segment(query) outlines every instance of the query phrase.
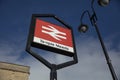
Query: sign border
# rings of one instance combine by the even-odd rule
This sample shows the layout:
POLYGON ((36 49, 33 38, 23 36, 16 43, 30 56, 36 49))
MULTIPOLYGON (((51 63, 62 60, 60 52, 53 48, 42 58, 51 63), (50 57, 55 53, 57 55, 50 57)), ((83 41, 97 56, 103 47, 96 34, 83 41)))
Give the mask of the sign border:
POLYGON ((32 17, 30 28, 29 36, 28 39, 28 43, 27 43, 29 47, 31 46, 37 48, 49 51, 60 54, 72 57, 75 55, 76 55, 76 49, 73 35, 73 31, 71 27, 70 26, 66 24, 61 20, 55 16, 50 14, 49 15, 41 14, 33 14, 32 17), (62 50, 52 47, 40 44, 33 42, 35 28, 36 20, 37 18, 41 18, 39 17, 45 17, 45 18, 49 17, 53 18, 62 24, 67 28, 71 30, 72 38, 73 45, 73 49, 74 53, 63 50, 62 50))

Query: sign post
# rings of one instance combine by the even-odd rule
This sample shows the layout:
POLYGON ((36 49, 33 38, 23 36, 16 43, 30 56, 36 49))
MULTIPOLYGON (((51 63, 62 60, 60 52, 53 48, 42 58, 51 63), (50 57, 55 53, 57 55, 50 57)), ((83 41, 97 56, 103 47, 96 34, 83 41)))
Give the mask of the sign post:
POLYGON ((73 32, 71 28, 56 16, 52 14, 33 14, 32 17, 29 33, 26 49, 26 51, 34 57, 45 65, 50 69, 51 69, 50 78, 50 80, 54 80, 55 79, 57 80, 57 70, 62 68, 67 67, 71 65, 76 64, 78 61, 76 51, 73 35, 73 32), (40 49, 42 49, 56 53, 64 55, 69 57, 73 57, 73 60, 59 64, 55 65, 57 64, 52 64, 41 56, 31 50, 32 47, 40 49), (42 18, 52 18, 56 20, 63 25, 64 25, 64 27, 57 25, 41 19, 42 18))

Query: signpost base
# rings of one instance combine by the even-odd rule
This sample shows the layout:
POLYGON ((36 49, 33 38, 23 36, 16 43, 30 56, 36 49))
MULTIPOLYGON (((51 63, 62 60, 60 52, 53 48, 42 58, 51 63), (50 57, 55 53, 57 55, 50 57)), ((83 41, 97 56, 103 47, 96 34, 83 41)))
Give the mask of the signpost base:
POLYGON ((51 69, 50 76, 50 80, 57 80, 57 72, 56 65, 53 64, 53 68, 51 69))

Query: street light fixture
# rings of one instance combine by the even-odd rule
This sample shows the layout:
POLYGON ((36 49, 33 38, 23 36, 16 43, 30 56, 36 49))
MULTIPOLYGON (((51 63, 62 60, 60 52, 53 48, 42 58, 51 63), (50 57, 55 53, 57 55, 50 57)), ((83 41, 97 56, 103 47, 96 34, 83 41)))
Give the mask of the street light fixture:
POLYGON ((98 4, 101 6, 107 6, 109 4, 110 0, 98 0, 98 4))
POLYGON ((84 24, 81 24, 79 28, 78 29, 79 31, 84 33, 88 30, 88 26, 84 24))
MULTIPOLYGON (((88 16, 92 25, 93 26, 94 26, 99 39, 101 46, 103 50, 104 54, 106 60, 110 71, 112 76, 113 80, 118 80, 118 79, 114 70, 113 66, 111 62, 111 60, 108 54, 105 46, 99 31, 97 24, 97 16, 93 6, 93 4, 95 0, 92 0, 91 3, 92 13, 93 11, 92 16, 88 10, 85 10, 82 14, 80 19, 81 23, 81 24, 78 29, 80 31, 78 32, 83 32, 84 33, 88 30, 88 26, 85 24, 83 24, 82 20, 85 14, 85 13, 89 15, 88 16)), ((104 7, 105 6, 109 4, 110 0, 98 0, 98 3, 99 5, 104 7)))

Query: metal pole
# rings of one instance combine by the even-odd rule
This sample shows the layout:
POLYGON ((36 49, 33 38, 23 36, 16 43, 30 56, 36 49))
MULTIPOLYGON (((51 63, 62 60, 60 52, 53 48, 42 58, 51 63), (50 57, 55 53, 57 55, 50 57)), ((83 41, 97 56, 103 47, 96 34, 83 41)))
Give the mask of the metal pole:
MULTIPOLYGON (((92 0, 91 2, 91 6, 93 14, 91 16, 90 14, 88 10, 87 10, 82 13, 80 21, 81 21, 81 24, 83 24, 82 20, 85 13, 88 13, 89 18, 92 25, 93 26, 95 27, 97 34, 98 37, 102 48, 103 50, 104 55, 108 65, 110 71, 112 76, 113 80, 118 80, 118 79, 115 72, 112 64, 109 56, 106 49, 103 41, 98 28, 97 25, 96 21, 97 23, 97 16, 93 6, 93 4, 95 0, 92 0)), ((86 25, 86 27, 87 27, 87 26, 86 25)))
POLYGON ((118 79, 116 75, 115 71, 111 62, 111 60, 108 54, 105 46, 101 36, 98 28, 97 25, 96 20, 97 22, 97 16, 94 9, 93 4, 95 0, 92 0, 91 4, 92 12, 93 10, 93 15, 92 15, 90 20, 92 24, 95 28, 100 42, 101 46, 103 50, 104 55, 108 65, 110 71, 112 76, 113 80, 118 80, 118 79))
POLYGON ((52 68, 50 74, 50 80, 57 80, 57 68, 55 67, 58 67, 54 64, 52 64, 52 68))
POLYGON ((118 79, 115 72, 112 64, 106 49, 103 41, 98 28, 96 23, 95 21, 94 26, 95 27, 99 40, 103 50, 103 52, 105 56, 105 58, 107 62, 108 66, 112 76, 113 80, 118 80, 118 79))

